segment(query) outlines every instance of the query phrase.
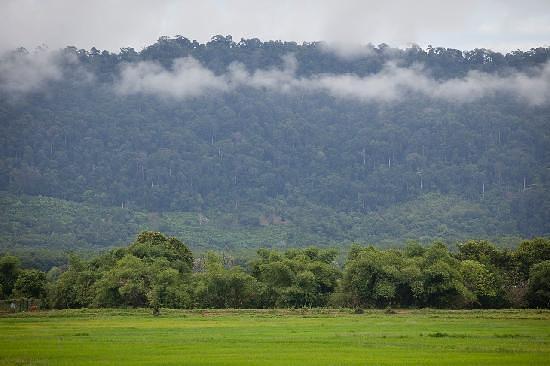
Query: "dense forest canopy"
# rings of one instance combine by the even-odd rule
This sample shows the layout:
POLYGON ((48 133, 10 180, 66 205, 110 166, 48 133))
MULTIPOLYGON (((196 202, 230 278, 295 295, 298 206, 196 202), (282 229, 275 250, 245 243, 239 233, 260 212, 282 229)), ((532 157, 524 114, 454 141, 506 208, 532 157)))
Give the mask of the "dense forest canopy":
MULTIPOLYGON (((164 214, 193 213, 193 225, 243 231, 276 227, 285 234, 261 234, 257 246, 281 241, 289 245, 315 244, 401 242, 408 238, 459 240, 467 238, 531 237, 550 234, 550 80, 549 47, 503 54, 484 49, 465 51, 437 47, 397 49, 384 44, 344 50, 325 43, 263 42, 255 38, 234 42, 230 36, 214 36, 206 45, 178 36, 164 37, 140 51, 124 47, 119 53, 70 47, 57 51, 20 49, 3 56, 0 63, 0 190, 2 194, 2 247, 53 246, 58 237, 66 248, 77 242, 80 247, 120 245, 155 221, 156 227, 177 235, 189 221, 164 214), (37 196, 53 197, 58 207, 73 207, 69 220, 52 211, 39 213, 43 199, 28 201, 37 196), (78 217, 84 211, 94 219, 78 217), (153 213, 161 216, 142 218, 153 213)), ((217 246, 239 246, 241 239, 213 239, 217 246)), ((200 237, 190 244, 208 246, 200 237)))

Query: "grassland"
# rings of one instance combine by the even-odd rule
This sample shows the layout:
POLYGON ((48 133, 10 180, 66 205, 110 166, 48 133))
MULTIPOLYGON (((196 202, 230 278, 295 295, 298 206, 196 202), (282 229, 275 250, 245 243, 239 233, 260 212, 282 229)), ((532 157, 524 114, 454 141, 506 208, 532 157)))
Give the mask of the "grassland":
POLYGON ((73 310, 25 314, 4 315, 0 317, 0 365, 294 365, 548 365, 550 358, 550 311, 405 311, 395 314, 373 311, 358 315, 345 311, 327 310, 293 311, 271 310, 239 311, 163 311, 160 317, 153 317, 145 310, 73 310))

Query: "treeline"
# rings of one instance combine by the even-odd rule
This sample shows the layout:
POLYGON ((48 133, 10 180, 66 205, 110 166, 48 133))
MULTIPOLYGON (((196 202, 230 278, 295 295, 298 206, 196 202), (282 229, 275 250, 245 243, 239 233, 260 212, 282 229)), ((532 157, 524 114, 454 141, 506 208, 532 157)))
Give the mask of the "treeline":
MULTIPOLYGON (((376 45, 369 44, 355 49, 357 55, 347 55, 324 42, 304 42, 300 44, 296 42, 278 40, 262 41, 257 38, 245 39, 235 42, 231 35, 214 35, 209 42, 202 43, 179 35, 174 37, 162 36, 155 43, 137 51, 130 47, 121 48, 119 53, 98 49, 94 47, 88 50, 70 46, 65 48, 64 52, 73 55, 97 74, 100 80, 112 80, 112 72, 119 64, 153 60, 160 61, 167 67, 173 59, 192 56, 217 73, 223 73, 232 62, 240 62, 250 69, 278 66, 282 63, 281 57, 288 54, 294 54, 300 62, 297 71, 299 75, 307 75, 323 73, 355 73, 363 75, 380 71, 386 62, 398 59, 406 67, 420 62, 433 70, 434 76, 443 77, 462 76, 473 69, 485 72, 493 72, 507 68, 520 70, 546 62, 550 57, 550 47, 538 47, 523 51, 519 49, 505 54, 484 48, 480 48, 464 51, 452 48, 428 46, 424 49, 417 45, 412 45, 405 49, 396 48, 383 43, 376 45)), ((16 52, 27 52, 24 48, 16 52)))
POLYGON ((157 232, 142 232, 129 247, 114 249, 87 262, 73 255, 66 266, 51 268, 47 273, 36 269, 21 269, 18 258, 8 255, 0 257, 0 292, 5 300, 23 297, 40 298, 46 307, 59 308, 103 307, 151 307, 156 313, 161 307, 180 308, 207 308, 344 307, 364 308, 373 307, 426 307, 457 308, 550 307, 550 239, 540 238, 523 241, 516 250, 500 249, 488 241, 469 241, 458 245, 458 251, 452 252, 440 242, 427 246, 409 242, 403 249, 380 250, 373 247, 353 246, 342 267, 336 262, 337 252, 332 249, 308 248, 287 250, 285 253, 261 248, 253 260, 245 262, 211 252, 196 259, 187 246, 177 239, 157 232))

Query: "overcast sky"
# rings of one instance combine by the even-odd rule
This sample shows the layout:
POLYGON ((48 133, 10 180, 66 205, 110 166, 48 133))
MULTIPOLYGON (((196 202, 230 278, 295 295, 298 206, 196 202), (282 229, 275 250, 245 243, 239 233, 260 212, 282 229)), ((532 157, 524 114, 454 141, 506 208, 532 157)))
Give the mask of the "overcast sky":
POLYGON ((463 0, 457 1, 435 0, 340 0, 336 1, 310 0, 283 0, 273 1, 251 0, 205 0, 197 1, 153 0, 0 0, 0 51, 23 46, 30 49, 42 44, 54 49, 70 45, 88 49, 92 47, 114 51, 127 46, 139 49, 152 43, 161 35, 181 35, 203 42, 215 34, 232 35, 234 39, 258 37, 263 40, 277 39, 299 41, 319 41, 378 44, 383 42, 396 46, 405 46, 414 42, 424 47, 429 44, 462 49, 487 48, 504 51, 550 45, 550 0, 463 0))

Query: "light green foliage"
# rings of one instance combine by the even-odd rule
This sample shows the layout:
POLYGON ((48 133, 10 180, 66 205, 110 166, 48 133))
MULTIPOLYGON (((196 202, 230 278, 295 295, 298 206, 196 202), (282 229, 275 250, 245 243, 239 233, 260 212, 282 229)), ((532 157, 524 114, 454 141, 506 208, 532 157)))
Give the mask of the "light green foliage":
POLYGON ((364 248, 354 247, 350 252, 349 258, 344 269, 343 289, 350 295, 350 306, 382 306, 394 303, 406 305, 445 307, 459 307, 469 300, 469 293, 464 285, 459 268, 460 262, 454 258, 443 244, 436 243, 426 249, 421 248, 416 245, 409 245, 403 252, 394 250, 381 251, 371 247, 364 248))
POLYGON ((74 308, 90 306, 93 302, 95 295, 95 289, 94 284, 101 274, 89 266, 73 254, 70 258, 68 267, 65 271, 58 275, 56 280, 50 286, 50 302, 53 307, 58 308, 74 308))
POLYGON ((409 279, 404 278, 401 271, 405 262, 401 253, 394 251, 380 251, 372 247, 362 248, 354 247, 350 253, 348 261, 345 266, 343 282, 342 282, 344 290, 350 294, 350 305, 355 307, 360 306, 380 306, 391 304, 397 295, 397 287, 405 284, 409 279))
POLYGON ((490 272, 488 268, 482 263, 472 260, 465 260, 461 262, 461 273, 466 287, 475 297, 474 301, 479 302, 480 298, 487 297, 493 297, 497 296, 498 289, 497 286, 497 282, 494 273, 490 272))
POLYGON ((485 240, 471 240, 464 243, 458 243, 458 252, 457 257, 462 260, 474 260, 481 263, 486 264, 497 264, 500 256, 502 256, 502 254, 495 245, 485 240))
MULTIPOLYGON (((472 241, 460 246, 459 253, 452 253, 443 243, 436 242, 426 247, 410 242, 405 248, 381 250, 373 247, 352 246, 344 263, 338 265, 335 250, 310 247, 302 249, 290 249, 283 252, 265 249, 258 250, 257 256, 249 261, 210 251, 194 260, 191 251, 180 241, 157 232, 143 232, 128 247, 114 249, 86 261, 71 255, 67 266, 53 268, 46 274, 37 270, 19 270, 15 256, 2 258, 5 268, 15 270, 15 290, 12 295, 34 297, 43 297, 46 288, 50 306, 57 308, 102 307, 151 307, 157 315, 160 308, 290 308, 335 306, 360 308, 369 307, 429 307, 452 308, 476 307, 489 308, 537 306, 548 306, 544 301, 534 299, 545 297, 545 272, 535 264, 528 282, 518 274, 517 269, 527 265, 531 257, 525 255, 525 244, 520 252, 498 250, 490 243, 472 241), (491 255, 482 255, 488 247, 491 255)), ((546 239, 533 239, 535 243, 546 239)))
POLYGON ((149 261, 155 259, 162 258, 166 260, 168 264, 177 270, 181 273, 185 273, 190 272, 193 264, 193 257, 191 251, 180 241, 174 237, 169 238, 158 232, 145 231, 139 234, 135 242, 131 244, 128 248, 129 253, 139 258, 149 261))
POLYGON ((125 306, 147 306, 147 294, 151 285, 150 276, 152 275, 147 264, 142 260, 132 255, 127 255, 115 263, 115 266, 103 274, 96 284, 96 295, 95 304, 106 307, 125 306))
POLYGON ((194 306, 201 308, 251 308, 260 307, 259 298, 262 292, 261 287, 254 277, 246 273, 240 267, 225 268, 222 258, 209 251, 205 260, 205 270, 195 275, 193 280, 194 292, 194 306))
POLYGON ((88 262, 84 262, 73 256, 66 271, 56 274, 50 287, 50 300, 53 307, 64 308, 95 306, 106 307, 129 306, 141 307, 150 306, 154 308, 163 307, 183 307, 190 306, 189 286, 191 269, 193 258, 189 249, 177 239, 168 237, 156 232, 143 232, 137 237, 136 241, 126 248, 112 250, 88 262))
POLYGON ((165 260, 156 260, 148 267, 151 274, 151 287, 147 293, 147 298, 150 306, 155 309, 162 307, 177 308, 186 307, 190 307, 191 303, 191 299, 189 293, 189 275, 183 274, 174 268, 170 268, 170 263, 165 260))
POLYGON ((423 286, 421 297, 421 303, 431 306, 444 307, 458 307, 462 306, 463 302, 470 302, 469 294, 463 283, 460 271, 460 264, 458 260, 452 257, 447 248, 442 243, 434 243, 426 252, 421 263, 421 279, 423 286))
POLYGON ((291 249, 282 254, 264 249, 258 250, 258 259, 251 262, 252 273, 258 280, 265 284, 266 288, 263 305, 268 307, 277 306, 291 307, 318 306, 326 306, 330 294, 335 290, 340 273, 335 264, 336 251, 332 250, 313 248, 291 249))
POLYGON ((28 270, 23 270, 19 273, 13 289, 14 295, 18 297, 35 298, 43 298, 46 294, 46 275, 44 272, 34 269, 28 270))
POLYGON ((529 274, 530 268, 534 265, 543 261, 550 260, 550 239, 544 238, 535 238, 531 240, 526 240, 521 243, 515 252, 514 255, 519 264, 520 274, 527 278, 529 274))

